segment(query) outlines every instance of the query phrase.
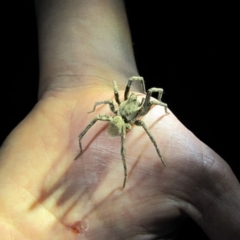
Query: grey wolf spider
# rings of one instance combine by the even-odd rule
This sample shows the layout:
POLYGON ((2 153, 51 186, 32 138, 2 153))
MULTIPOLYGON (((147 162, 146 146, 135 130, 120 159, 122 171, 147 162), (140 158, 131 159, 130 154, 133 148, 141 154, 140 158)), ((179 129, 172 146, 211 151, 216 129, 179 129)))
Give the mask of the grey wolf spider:
POLYGON ((132 128, 132 124, 143 127, 152 142, 163 165, 166 166, 166 165, 162 157, 155 140, 149 131, 145 123, 137 118, 143 116, 147 114, 153 105, 160 105, 164 107, 167 114, 167 104, 162 102, 161 100, 163 89, 159 88, 150 88, 146 93, 144 81, 143 77, 136 76, 132 76, 129 80, 125 90, 123 103, 120 101, 117 84, 114 80, 113 84, 115 100, 118 105, 118 108, 116 108, 112 100, 108 100, 97 102, 94 105, 93 110, 87 113, 95 112, 96 106, 103 104, 108 104, 111 110, 116 116, 99 115, 94 118, 80 134, 78 137, 79 139, 79 145, 80 151, 78 155, 73 159, 76 160, 80 156, 82 152, 82 148, 81 141, 83 137, 87 132, 98 120, 102 121, 106 121, 110 122, 108 129, 109 135, 113 137, 116 136, 121 136, 121 154, 123 165, 124 171, 124 175, 123 188, 125 187, 127 178, 127 169, 125 157, 125 143, 126 131, 128 131, 132 128), (143 92, 147 94, 145 99, 144 97, 140 103, 138 100, 136 94, 132 93, 129 95, 131 86, 134 81, 140 81, 142 86, 143 92), (158 100, 150 100, 151 96, 153 92, 158 92, 158 100))

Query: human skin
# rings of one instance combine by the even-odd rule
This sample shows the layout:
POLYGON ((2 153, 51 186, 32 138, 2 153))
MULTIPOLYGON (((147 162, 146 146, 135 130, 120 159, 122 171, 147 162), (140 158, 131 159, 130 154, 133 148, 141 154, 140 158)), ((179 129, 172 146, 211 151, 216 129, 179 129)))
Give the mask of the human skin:
POLYGON ((100 100, 113 99, 113 80, 117 81, 121 98, 128 78, 138 74, 133 54, 129 30, 123 3, 119 0, 40 0, 36 0, 39 36, 40 69, 39 102, 23 121, 12 131, 1 147, 0 156, 0 223, 1 235, 6 239, 76 239, 76 234, 71 227, 75 222, 81 221, 83 228, 87 225, 88 230, 84 229, 78 239, 172 239, 186 217, 191 217, 211 239, 220 240, 240 239, 240 188, 239 183, 227 163, 217 154, 202 142, 181 124, 171 111, 166 115, 162 106, 155 106, 142 119, 147 125, 155 138, 167 165, 163 166, 149 138, 140 127, 135 126, 127 133, 126 150, 126 159, 129 173, 126 188, 122 189, 123 169, 120 151, 120 137, 110 138, 106 130, 107 123, 96 123, 84 137, 82 142, 84 152, 77 161, 73 160, 79 152, 78 135, 97 114, 112 114, 108 106, 99 106, 94 113, 86 114, 93 108, 93 104, 100 100))

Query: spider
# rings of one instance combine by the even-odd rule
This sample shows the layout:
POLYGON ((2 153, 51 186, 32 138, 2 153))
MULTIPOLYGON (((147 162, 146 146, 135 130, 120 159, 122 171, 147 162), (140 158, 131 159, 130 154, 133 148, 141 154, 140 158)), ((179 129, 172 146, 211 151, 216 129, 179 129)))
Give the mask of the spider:
POLYGON ((118 108, 116 108, 112 100, 99 101, 94 104, 93 110, 87 113, 93 113, 97 106, 101 104, 108 104, 111 110, 116 116, 99 115, 94 118, 78 136, 79 140, 79 145, 80 151, 78 155, 73 159, 76 160, 80 156, 82 152, 82 148, 81 141, 83 137, 87 132, 98 120, 102 121, 106 121, 110 122, 108 129, 109 135, 113 137, 117 136, 121 136, 121 154, 123 165, 124 171, 124 175, 123 188, 125 187, 127 178, 127 169, 125 157, 125 140, 127 131, 131 130, 133 124, 143 127, 143 128, 149 137, 154 146, 161 161, 164 166, 166 166, 162 156, 158 147, 155 140, 152 135, 149 131, 145 123, 137 118, 138 118, 147 114, 153 105, 162 105, 165 109, 165 113, 167 113, 167 104, 162 102, 161 100, 163 89, 159 88, 149 88, 146 94, 144 81, 143 77, 137 76, 133 76, 129 78, 124 94, 124 101, 120 102, 118 89, 116 81, 113 82, 114 94, 116 103, 118 104, 118 108), (140 81, 143 91, 147 96, 139 102, 135 93, 130 94, 130 90, 131 86, 134 81, 140 81), (158 92, 158 100, 150 100, 151 96, 153 92, 158 92))

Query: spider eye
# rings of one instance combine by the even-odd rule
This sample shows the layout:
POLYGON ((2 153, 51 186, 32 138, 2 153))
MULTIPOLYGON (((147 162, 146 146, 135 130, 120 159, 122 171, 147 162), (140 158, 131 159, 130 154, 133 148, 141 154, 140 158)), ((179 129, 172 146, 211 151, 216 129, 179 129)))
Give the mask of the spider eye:
POLYGON ((137 100, 137 96, 133 93, 131 94, 129 99, 132 101, 136 101, 137 100))

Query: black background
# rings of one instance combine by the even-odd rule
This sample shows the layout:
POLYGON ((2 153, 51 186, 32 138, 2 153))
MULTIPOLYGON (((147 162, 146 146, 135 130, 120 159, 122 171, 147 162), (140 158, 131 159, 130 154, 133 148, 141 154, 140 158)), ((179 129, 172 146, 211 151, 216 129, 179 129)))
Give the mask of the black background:
MULTIPOLYGON (((240 79, 233 74, 236 64, 235 57, 234 14, 228 6, 215 6, 213 2, 187 4, 159 1, 146 1, 128 0, 126 5, 132 36, 134 50, 140 75, 145 77, 147 88, 154 86, 164 88, 163 101, 167 103, 176 116, 199 138, 213 149, 227 161, 240 180, 240 172, 238 166, 237 143, 239 129, 236 123, 237 95, 233 92, 237 90, 236 80, 240 79)), ((37 30, 36 19, 33 0, 27 0, 15 3, 7 2, 2 7, 2 12, 6 12, 2 24, 2 59, 4 63, 2 67, 1 104, 1 125, 0 144, 10 132, 29 112, 34 106, 37 101, 38 79, 38 67, 37 30)), ((179 239, 208 239, 195 223, 189 221, 182 230, 179 239)))

